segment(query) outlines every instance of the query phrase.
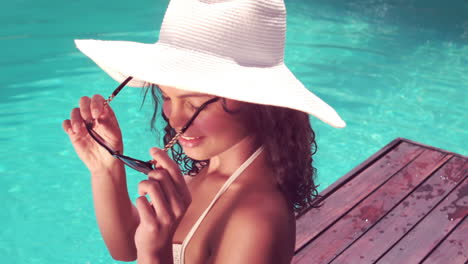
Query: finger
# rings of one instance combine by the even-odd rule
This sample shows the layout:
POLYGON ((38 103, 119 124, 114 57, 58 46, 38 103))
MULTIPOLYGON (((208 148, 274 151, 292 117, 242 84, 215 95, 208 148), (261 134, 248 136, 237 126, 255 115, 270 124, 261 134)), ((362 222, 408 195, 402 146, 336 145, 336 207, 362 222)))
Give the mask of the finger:
POLYGON ((97 94, 92 97, 90 105, 92 118, 95 119, 99 119, 99 117, 103 114, 104 102, 105 102, 104 98, 100 95, 97 94))
POLYGON ((89 97, 85 96, 80 98, 80 102, 79 103, 81 115, 83 119, 84 120, 88 121, 92 121, 92 117, 91 113, 90 108, 91 99, 89 97))
POLYGON ((71 113, 71 117, 70 118, 71 122, 71 126, 74 133, 79 134, 80 134, 84 133, 85 129, 84 123, 82 118, 81 116, 80 109, 78 108, 74 108, 71 113))
POLYGON ((71 126, 71 121, 67 119, 62 122, 62 127, 65 132, 69 135, 73 135, 74 134, 73 130, 71 126))
POLYGON ((169 203, 175 216, 177 217, 182 216, 185 212, 189 204, 184 204, 184 200, 182 196, 177 189, 173 181, 168 172, 164 169, 156 169, 149 172, 148 175, 149 178, 158 182, 162 190, 165 195, 166 199, 169 203))
POLYGON ((151 148, 150 152, 153 158, 157 163, 157 167, 166 169, 171 177, 176 187, 184 196, 185 199, 189 197, 185 197, 189 191, 182 174, 177 164, 170 158, 166 152, 161 149, 157 148, 151 148))
POLYGON ((150 180, 144 180, 139 183, 138 190, 138 194, 142 196, 144 195, 148 195, 153 203, 158 202, 165 204, 169 203, 168 202, 168 201, 165 194, 164 194, 159 182, 154 180, 148 179, 150 180))
POLYGON ((145 196, 141 196, 137 198, 136 203, 136 207, 138 211, 140 219, 140 223, 147 224, 155 224, 156 213, 154 209, 149 202, 145 196))
POLYGON ((170 205, 167 200, 164 193, 160 186, 159 182, 152 180, 145 180, 139 183, 139 195, 148 195, 150 198, 155 211, 157 212, 159 222, 166 224, 168 224, 173 221, 175 217, 170 209, 170 205))

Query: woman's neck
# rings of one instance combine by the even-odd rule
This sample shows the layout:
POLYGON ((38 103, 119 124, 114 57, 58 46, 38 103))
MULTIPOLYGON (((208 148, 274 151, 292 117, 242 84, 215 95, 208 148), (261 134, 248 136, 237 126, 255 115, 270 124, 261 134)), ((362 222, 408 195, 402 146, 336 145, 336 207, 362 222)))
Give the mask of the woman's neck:
POLYGON ((255 141, 252 136, 247 136, 239 142, 223 152, 211 158, 207 170, 207 175, 215 174, 224 177, 228 177, 234 173, 234 171, 242 165, 261 145, 255 143, 255 141))
MULTIPOLYGON (((211 185, 216 182, 220 184, 224 183, 256 150, 260 147, 260 144, 255 144, 253 138, 245 138, 237 144, 216 156, 210 159, 209 165, 203 169, 197 177, 199 182, 204 182, 211 185)), ((240 177, 233 182, 231 188, 252 186, 257 190, 263 189, 266 190, 278 190, 278 185, 276 179, 274 176, 274 172, 269 165, 268 167, 267 154, 264 150, 246 169, 249 173, 244 173, 246 177, 240 177)))

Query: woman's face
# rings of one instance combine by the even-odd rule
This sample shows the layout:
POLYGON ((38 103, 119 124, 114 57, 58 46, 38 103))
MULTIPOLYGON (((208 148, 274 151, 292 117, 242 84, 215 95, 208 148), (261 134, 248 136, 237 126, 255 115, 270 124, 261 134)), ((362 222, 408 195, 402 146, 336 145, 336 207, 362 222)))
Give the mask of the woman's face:
MULTIPOLYGON (((178 142, 183 148, 186 155, 193 159, 200 160, 207 160, 227 150, 246 137, 249 134, 240 114, 232 114, 228 113, 223 109, 222 100, 218 100, 202 110, 198 116, 184 134, 180 137, 178 142)), ((169 120, 170 125, 178 131, 183 127, 201 105, 213 97, 212 95, 184 91, 173 87, 163 86, 159 86, 162 93, 164 114, 169 120)), ((225 99, 227 108, 234 111, 242 108, 243 103, 235 100, 225 99)))

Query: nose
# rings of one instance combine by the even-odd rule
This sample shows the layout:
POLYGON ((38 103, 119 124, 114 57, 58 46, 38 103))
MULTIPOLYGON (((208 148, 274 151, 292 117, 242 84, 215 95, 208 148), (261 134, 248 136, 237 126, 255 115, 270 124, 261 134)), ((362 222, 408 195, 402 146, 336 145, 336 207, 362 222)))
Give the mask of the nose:
POLYGON ((170 103, 166 103, 163 107, 164 114, 168 119, 170 126, 176 130, 176 131, 180 131, 184 125, 189 121, 190 115, 182 106, 178 105, 173 105, 170 103))

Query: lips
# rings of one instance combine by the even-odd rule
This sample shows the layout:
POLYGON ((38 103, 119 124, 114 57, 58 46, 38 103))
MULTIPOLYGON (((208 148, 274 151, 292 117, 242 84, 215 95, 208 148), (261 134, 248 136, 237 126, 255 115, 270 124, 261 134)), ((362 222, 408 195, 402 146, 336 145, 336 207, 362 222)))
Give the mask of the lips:
POLYGON ((182 136, 180 137, 179 138, 179 143, 184 147, 190 148, 198 146, 202 142, 204 137, 196 137, 182 136))

